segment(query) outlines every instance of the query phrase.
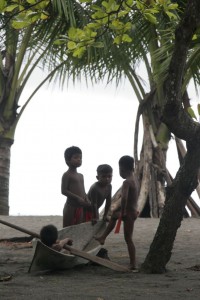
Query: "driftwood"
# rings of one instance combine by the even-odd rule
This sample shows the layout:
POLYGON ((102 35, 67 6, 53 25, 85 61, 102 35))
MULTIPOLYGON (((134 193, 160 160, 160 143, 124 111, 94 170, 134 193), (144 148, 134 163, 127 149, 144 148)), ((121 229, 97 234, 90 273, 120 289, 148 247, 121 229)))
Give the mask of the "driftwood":
POLYGON ((115 271, 128 272, 132 272, 129 269, 116 263, 106 259, 100 258, 102 257, 93 256, 89 254, 86 252, 75 249, 70 246, 66 245, 65 246, 64 248, 70 252, 72 254, 83 258, 98 264, 106 267, 115 271))
POLYGON ((14 224, 7 222, 3 220, 0 220, 0 224, 1 223, 7 226, 15 229, 22 232, 27 234, 33 237, 38 238, 40 239, 40 235, 37 233, 30 231, 25 228, 20 227, 14 224))

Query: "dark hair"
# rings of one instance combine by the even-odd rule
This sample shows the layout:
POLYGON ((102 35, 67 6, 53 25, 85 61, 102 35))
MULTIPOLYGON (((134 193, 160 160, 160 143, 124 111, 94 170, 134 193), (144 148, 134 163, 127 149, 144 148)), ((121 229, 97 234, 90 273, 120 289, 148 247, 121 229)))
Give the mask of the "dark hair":
POLYGON ((130 171, 134 170, 134 158, 130 156, 126 155, 124 156, 122 156, 119 160, 119 165, 124 167, 125 169, 130 171))
POLYGON ((53 225, 49 224, 51 225, 47 225, 43 227, 42 228, 40 232, 40 238, 42 242, 46 245, 50 247, 51 246, 55 243, 58 237, 58 233, 57 228, 53 225))
POLYGON ((64 153, 64 155, 65 161, 69 161, 74 154, 82 154, 82 152, 80 148, 75 146, 70 146, 72 147, 67 148, 64 153))
POLYGON ((107 164, 101 164, 103 165, 99 165, 97 168, 97 174, 101 174, 104 173, 102 174, 108 173, 112 173, 113 170, 111 166, 107 164))

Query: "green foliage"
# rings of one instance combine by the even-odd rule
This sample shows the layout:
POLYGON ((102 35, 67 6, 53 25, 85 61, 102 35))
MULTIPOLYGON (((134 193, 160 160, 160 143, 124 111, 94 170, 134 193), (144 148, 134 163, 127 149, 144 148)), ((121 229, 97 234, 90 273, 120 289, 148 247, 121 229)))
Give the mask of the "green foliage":
POLYGON ((85 52, 86 50, 86 45, 94 45, 95 41, 95 38, 97 34, 97 32, 93 31, 91 28, 87 27, 82 29, 76 28, 71 27, 68 32, 68 34, 69 40, 67 44, 68 50, 73 52, 73 56, 76 57, 81 58, 85 52))
POLYGON ((2 13, 6 7, 7 3, 7 1, 5 0, 1 0, 0 3, 0 13, 2 13))
POLYGON ((188 107, 187 112, 188 110, 189 115, 193 118, 197 120, 197 118, 195 114, 193 109, 191 108, 193 107, 188 107))
POLYGON ((157 133, 156 138, 157 143, 162 147, 160 148, 167 150, 169 141, 170 139, 170 134, 169 130, 165 124, 163 123, 162 122, 159 128, 157 133))
MULTIPOLYGON (((140 14, 140 18, 155 25, 158 24, 158 19, 160 14, 165 14, 170 19, 176 19, 176 14, 175 12, 178 8, 178 4, 173 2, 170 0, 120 0, 105 0, 94 3, 92 0, 79 0, 80 5, 84 6, 84 11, 87 18, 90 21, 81 28, 72 29, 74 33, 72 36, 70 29, 65 35, 60 35, 60 43, 57 38, 54 45, 63 45, 65 42, 67 49, 67 53, 80 58, 89 47, 102 47, 101 38, 105 32, 110 32, 113 39, 113 43, 119 45, 125 43, 129 43, 134 42, 131 36, 133 25, 130 20, 135 13, 140 14), (81 50, 77 51, 79 47, 81 50)), ((40 20, 46 20, 49 16, 48 6, 52 4, 50 0, 39 1, 37 0, 16 0, 10 1, 2 0, 0 8, 1 12, 13 13, 12 26, 16 29, 20 29, 28 26, 40 20)))
POLYGON ((1 0, 2 2, 0 5, 0 12, 3 13, 8 13, 11 15, 12 19, 11 23, 14 29, 21 29, 26 27, 40 20, 46 20, 49 16, 48 12, 46 10, 50 2, 50 0, 39 1, 37 0, 13 0, 11 1, 1 0))
MULTIPOLYGON (((189 114, 193 119, 197 120, 198 119, 195 113, 195 112, 192 107, 189 107, 187 110, 189 114)), ((200 117, 200 104, 197 104, 197 112, 200 117)))
POLYGON ((197 105, 197 110, 200 117, 200 104, 197 105))
MULTIPOLYGON (((81 30, 81 37, 78 30, 74 32, 73 37, 70 33, 70 29, 67 35, 66 42, 68 49, 68 54, 72 53, 73 56, 77 56, 77 50, 79 46, 82 50, 84 46, 85 51, 90 47, 97 47, 97 40, 101 38, 103 33, 107 31, 112 35, 114 44, 119 45, 125 43, 129 43, 134 42, 131 36, 131 32, 133 29, 133 25, 130 21, 135 13, 139 13, 141 18, 152 24, 158 24, 158 18, 160 13, 164 14, 170 19, 176 19, 176 15, 174 12, 178 7, 178 3, 173 3, 169 0, 165 1, 159 0, 150 0, 152 1, 138 0, 134 1, 134 0, 121 1, 111 0, 104 0, 101 2, 93 4, 89 1, 80 1, 83 3, 87 4, 88 10, 90 14, 92 21, 85 25, 81 30), (94 35, 89 37, 87 33, 89 28, 94 35)), ((84 51, 81 51, 81 55, 84 55, 84 51)), ((63 37, 62 40, 63 43, 63 37)))

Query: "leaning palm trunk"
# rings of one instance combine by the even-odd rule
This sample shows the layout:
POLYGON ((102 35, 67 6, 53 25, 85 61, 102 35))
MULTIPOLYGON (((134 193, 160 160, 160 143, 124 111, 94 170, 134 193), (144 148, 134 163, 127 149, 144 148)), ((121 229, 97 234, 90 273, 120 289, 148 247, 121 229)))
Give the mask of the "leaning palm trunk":
POLYGON ((141 269, 146 272, 153 273, 160 273, 165 271, 166 265, 170 259, 174 242, 178 228, 180 227, 183 216, 184 209, 188 199, 198 183, 198 176, 200 164, 200 124, 195 122, 184 112, 181 101, 182 85, 189 45, 196 30, 200 25, 200 4, 199 0, 189 0, 187 4, 183 18, 175 33, 175 46, 168 72, 168 76, 165 82, 165 103, 163 111, 163 120, 173 134, 179 138, 185 140, 187 144, 187 152, 172 184, 167 189, 165 205, 163 213, 156 233, 147 256, 143 264, 141 269))
POLYGON ((171 253, 178 228, 180 227, 183 216, 184 209, 190 194, 196 186, 197 181, 196 180, 198 172, 197 161, 199 165, 200 163, 199 153, 200 149, 200 142, 198 147, 194 147, 197 149, 192 149, 186 156, 183 164, 179 170, 173 183, 168 189, 165 206, 160 222, 159 226, 153 241, 150 248, 149 252, 142 266, 142 270, 146 272, 155 273, 161 273, 165 271, 165 267, 171 257, 171 253))
MULTIPOLYGON (((140 162, 139 164, 140 168, 137 167, 136 170, 138 177, 141 181, 140 186, 140 191, 138 199, 138 210, 140 215, 146 204, 149 192, 150 180, 150 167, 152 160, 152 145, 149 130, 149 122, 147 116, 144 116, 143 120, 144 132, 143 145, 140 157, 140 162)), ((138 162, 136 162, 136 165, 138 165, 138 162)))
MULTIPOLYGON (((179 159, 180 161, 184 159, 182 158, 184 158, 186 154, 186 150, 182 141, 176 137, 175 138, 176 144, 178 153, 179 155, 179 159)), ((200 178, 200 170, 198 173, 198 184, 196 188, 196 192, 197 192, 199 199, 200 197, 200 182, 199 184, 200 178)))
MULTIPOLYGON (((138 199, 138 209, 140 216, 147 217, 151 217, 156 218, 161 216, 163 210, 165 198, 165 181, 169 182, 168 173, 166 169, 166 160, 165 149, 161 149, 161 146, 157 142, 151 125, 148 116, 144 111, 143 115, 143 125, 144 131, 143 144, 142 149, 140 155, 140 161, 137 160, 137 153, 135 152, 134 155, 136 159, 136 172, 139 179, 141 188, 138 199), (145 208, 148 207, 148 209, 145 208)), ((135 150, 136 151, 137 146, 136 144, 135 150)), ((134 133, 137 135, 137 132, 134 133)), ((137 138, 134 139, 137 141, 137 138)))
MULTIPOLYGON (((9 185, 10 148, 15 138, 15 134, 16 128, 21 117, 27 106, 35 94, 46 82, 50 81, 58 75, 62 86, 66 78, 73 74, 73 78, 79 78, 80 74, 80 67, 84 66, 84 62, 77 67, 65 52, 62 58, 60 51, 55 51, 54 41, 71 26, 75 25, 75 17, 79 20, 80 24, 85 23, 85 17, 83 17, 84 8, 77 2, 63 1, 61 6, 59 1, 51 1, 46 8, 49 13, 47 19, 34 17, 33 23, 27 26, 27 21, 21 29, 23 21, 20 26, 17 13, 18 12, 17 3, 15 9, 11 3, 13 1, 1 1, 0 10, 1 14, 0 23, 0 114, 0 214, 9 214, 9 201, 8 197, 9 185), (38 67, 49 72, 37 86, 32 85, 33 89, 30 95, 22 106, 20 102, 22 93, 24 90, 34 71, 38 67), (15 22, 17 17, 17 29, 13 27, 15 22)), ((24 8, 19 4, 19 9, 25 13, 27 8, 30 13, 29 8, 35 6, 29 3, 30 7, 28 8, 28 3, 24 8)), ((43 15, 41 12, 35 15, 43 15)), ((41 108, 38 103, 38 110, 41 108)))
POLYGON ((12 143, 13 145, 13 140, 6 138, 1 137, 0 140, 0 211, 2 215, 8 215, 9 213, 8 197, 9 195, 9 187, 10 167, 10 150, 12 143))

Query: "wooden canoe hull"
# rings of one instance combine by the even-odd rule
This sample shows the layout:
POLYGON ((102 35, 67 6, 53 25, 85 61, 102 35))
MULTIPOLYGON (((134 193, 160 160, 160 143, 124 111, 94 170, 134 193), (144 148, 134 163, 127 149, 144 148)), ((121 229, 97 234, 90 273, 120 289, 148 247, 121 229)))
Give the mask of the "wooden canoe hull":
MULTIPOLYGON (((31 264, 29 268, 29 272, 35 272, 51 270, 59 270, 70 269, 76 266, 88 263, 88 260, 82 258, 74 255, 61 253, 54 250, 45 245, 39 240, 37 239, 34 244, 34 253, 33 258, 31 264)), ((91 222, 83 223, 75 225, 61 229, 58 233, 59 239, 62 239, 68 237, 73 239, 73 247, 80 250, 85 251, 90 254, 95 256, 98 253, 102 246, 94 239, 94 235, 100 235, 105 229, 106 225, 104 221, 99 221, 96 225, 92 226, 91 222)))

